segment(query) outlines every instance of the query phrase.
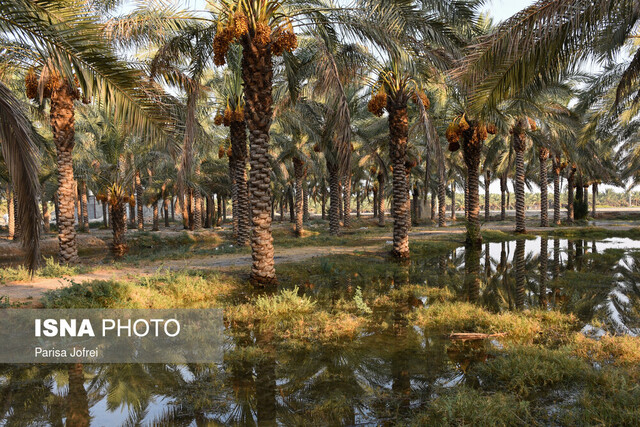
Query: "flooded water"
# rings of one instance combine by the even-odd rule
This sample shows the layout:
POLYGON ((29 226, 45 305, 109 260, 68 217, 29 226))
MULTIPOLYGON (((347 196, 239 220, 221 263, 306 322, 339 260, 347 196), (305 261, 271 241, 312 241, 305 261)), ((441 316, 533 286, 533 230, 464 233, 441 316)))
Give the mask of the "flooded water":
POLYGON ((468 364, 482 362, 488 356, 484 348, 500 344, 488 342, 473 348, 457 348, 441 335, 412 326, 406 319, 413 309, 433 303, 426 293, 384 305, 384 297, 406 285, 421 284, 450 291, 457 299, 474 302, 496 312, 537 307, 576 314, 585 333, 598 334, 606 332, 636 335, 640 332, 640 241, 618 238, 598 240, 536 239, 484 244, 481 249, 449 248, 435 250, 412 242, 412 260, 402 265, 382 258, 364 263, 357 256, 319 261, 321 267, 305 277, 305 283, 284 283, 285 288, 300 285, 300 293, 311 297, 326 310, 339 310, 341 299, 361 291, 370 301, 376 297, 383 302, 372 307, 376 322, 353 340, 295 346, 275 345, 266 337, 230 324, 223 364, 178 366, 156 364, 102 365, 0 365, 0 425, 37 425, 112 426, 127 425, 325 425, 392 424, 409 419, 412 414, 428 406, 438 389, 473 383, 474 379, 465 375, 468 364), (256 348, 262 349, 259 357, 251 357, 256 348))

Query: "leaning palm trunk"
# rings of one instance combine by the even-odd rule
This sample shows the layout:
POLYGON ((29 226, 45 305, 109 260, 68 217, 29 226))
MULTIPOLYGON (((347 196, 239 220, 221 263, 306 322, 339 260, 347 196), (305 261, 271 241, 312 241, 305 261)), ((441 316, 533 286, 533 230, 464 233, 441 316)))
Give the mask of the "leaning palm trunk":
MULTIPOLYGON (((351 173, 347 172, 344 177, 343 194, 343 228, 349 228, 351 224, 351 204, 351 188, 352 180, 351 173)), ((348 169, 350 172, 350 167, 348 169)))
POLYGON ((547 179, 547 160, 549 157, 549 150, 544 147, 540 147, 539 151, 540 171, 540 187, 541 191, 540 200, 540 206, 541 212, 540 216, 541 220, 540 227, 548 227, 548 202, 547 179))
POLYGON ((514 129, 513 138, 514 149, 516 154, 515 164, 516 164, 515 186, 516 206, 516 224, 515 233, 526 233, 525 216, 525 196, 524 192, 525 178, 524 157, 524 153, 526 142, 524 134, 514 129))
POLYGON ((251 274, 251 280, 255 285, 264 286, 276 285, 276 275, 274 263, 274 253, 271 223, 271 189, 270 184, 271 166, 269 160, 269 133, 272 117, 272 83, 273 69, 270 45, 263 47, 257 45, 247 36, 243 36, 242 41, 243 48, 242 69, 242 75, 244 83, 245 118, 249 132, 250 146, 250 160, 249 195, 251 202, 251 210, 253 227, 251 241, 253 264, 251 274))
POLYGON ((400 100, 389 98, 387 105, 389 113, 390 148, 391 159, 393 166, 393 189, 392 212, 394 222, 393 233, 393 255, 398 258, 409 258, 409 250, 408 231, 410 219, 410 202, 407 182, 406 161, 406 155, 408 135, 408 123, 406 99, 402 99, 404 95, 399 95, 400 100))
POLYGON ((144 204, 143 197, 144 197, 140 171, 136 169, 135 180, 136 201, 137 215, 137 228, 140 232, 144 230, 144 214, 143 210, 144 208, 144 204))
POLYGON ((554 198, 553 202, 554 208, 554 214, 553 221, 555 225, 560 225, 561 221, 560 216, 560 174, 562 169, 562 165, 558 156, 554 156, 552 167, 553 169, 553 174, 554 198))
POLYGON ((377 198, 378 224, 381 227, 383 227, 385 223, 384 214, 384 193, 385 177, 383 173, 379 172, 377 177, 378 181, 378 194, 377 198))
POLYGON ((329 182, 330 186, 329 190, 330 194, 329 219, 330 235, 338 235, 340 230, 339 207, 340 202, 339 185, 338 166, 327 161, 327 167, 329 174, 329 182))
POLYGON ((302 188, 305 169, 305 162, 297 156, 293 158, 295 185, 295 216, 296 220, 295 227, 295 232, 296 236, 301 237, 303 232, 303 192, 302 188))
POLYGON ((73 169, 72 151, 75 143, 74 138, 75 133, 74 126, 74 107, 73 103, 76 95, 72 87, 66 81, 57 85, 51 95, 50 118, 57 155, 58 177, 58 193, 59 215, 58 222, 59 258, 61 263, 74 263, 78 261, 78 257, 75 226, 74 207, 75 191, 73 169))
MULTIPOLYGON (((234 161, 234 176, 238 222, 236 244, 243 246, 249 244, 250 234, 250 205, 247 184, 246 170, 247 154, 247 141, 246 125, 244 121, 240 122, 232 121, 230 125, 230 129, 231 143, 234 161)), ((232 214, 236 217, 236 210, 232 214)))

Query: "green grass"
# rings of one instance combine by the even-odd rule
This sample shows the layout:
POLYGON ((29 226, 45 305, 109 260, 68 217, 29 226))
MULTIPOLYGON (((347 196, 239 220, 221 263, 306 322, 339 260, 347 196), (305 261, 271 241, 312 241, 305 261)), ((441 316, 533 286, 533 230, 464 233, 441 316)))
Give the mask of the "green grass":
MULTIPOLYGON (((72 266, 59 264, 53 257, 44 257, 44 264, 37 269, 34 275, 35 277, 46 278, 57 278, 65 276, 72 276, 89 272, 94 268, 84 265, 74 265, 72 266)), ((0 285, 9 282, 22 282, 31 280, 31 275, 27 268, 23 266, 19 266, 15 267, 6 267, 0 269, 0 285)))

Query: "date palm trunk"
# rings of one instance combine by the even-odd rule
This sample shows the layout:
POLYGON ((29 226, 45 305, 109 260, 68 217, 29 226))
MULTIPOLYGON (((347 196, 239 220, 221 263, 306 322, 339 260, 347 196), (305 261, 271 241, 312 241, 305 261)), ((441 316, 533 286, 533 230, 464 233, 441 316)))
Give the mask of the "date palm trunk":
POLYGON ((12 190, 10 183, 7 188, 7 199, 8 221, 8 231, 10 240, 15 240, 15 226, 16 222, 14 198, 14 194, 12 190))
POLYGON ((79 187, 80 193, 81 204, 82 220, 81 218, 83 231, 89 233, 90 231, 88 213, 88 201, 86 181, 80 179, 79 183, 80 189, 79 187))
POLYGON ((513 136, 513 142, 515 154, 516 173, 515 178, 516 215, 516 222, 515 233, 526 233, 525 216, 525 195, 524 191, 525 179, 524 154, 526 146, 526 136, 518 131, 514 131, 513 136))
POLYGON ((574 219, 574 184, 576 168, 572 168, 568 174, 567 185, 567 190, 568 194, 567 201, 567 223, 573 223, 574 219))
POLYGON ((456 216, 455 217, 456 210, 455 189, 455 182, 452 182, 451 189, 451 220, 455 222, 456 216))
POLYGON ((594 182, 592 185, 592 217, 595 218, 596 216, 596 205, 598 188, 598 184, 594 182))
POLYGON ((164 214, 164 222, 165 228, 169 228, 170 224, 169 219, 169 206, 170 202, 169 198, 165 197, 164 200, 163 204, 164 214))
POLYGON ((464 161, 467 168, 467 177, 466 182, 468 206, 467 211, 467 222, 466 226, 467 230, 466 242, 468 246, 476 246, 481 244, 482 238, 480 232, 479 213, 480 209, 479 202, 479 166, 483 145, 483 141, 476 137, 475 127, 478 125, 474 123, 470 128, 463 132, 462 143, 464 161))
POLYGON ((377 201, 378 209, 377 207, 378 215, 378 225, 383 228, 385 223, 384 212, 384 192, 385 178, 384 173, 380 172, 377 177, 378 181, 378 197, 377 201))
POLYGON ((540 206, 541 212, 540 216, 541 220, 540 227, 548 227, 548 192, 547 165, 547 160, 549 157, 549 150, 545 147, 540 147, 539 151, 540 171, 540 188, 541 192, 540 199, 540 206))
POLYGON ((321 194, 321 219, 324 220, 326 219, 326 187, 323 179, 322 183, 321 194))
POLYGON ((303 181, 302 191, 303 189, 303 221, 307 223, 310 219, 309 206, 309 191, 307 186, 303 181))
POLYGON ((159 231, 159 210, 158 208, 159 200, 157 200, 153 202, 153 204, 152 231, 159 231))
POLYGON ((135 179, 136 202, 137 214, 137 227, 138 231, 144 231, 144 206, 145 204, 143 199, 144 197, 144 193, 141 179, 141 175, 140 170, 136 170, 135 179))
POLYGON ((485 221, 489 222, 490 218, 490 188, 491 174, 490 170, 487 169, 485 172, 485 204, 484 208, 485 212, 485 221))
POLYGON ((438 184, 438 227, 446 227, 446 187, 444 179, 440 178, 438 184))
POLYGON ((390 152, 393 169, 393 199, 392 204, 394 225, 393 230, 393 247, 392 254, 398 258, 409 258, 409 243, 408 234, 410 218, 410 205, 406 166, 407 160, 406 152, 407 148, 408 134, 407 100, 403 94, 399 94, 395 99, 389 98, 387 105, 389 113, 390 147, 390 152))
POLYGON ((330 186, 329 191, 330 195, 329 218, 330 235, 338 235, 340 230, 339 206, 340 202, 339 185, 339 170, 338 166, 332 162, 327 162, 327 166, 329 174, 329 182, 330 186))
POLYGON ((561 195, 560 190, 560 174, 562 170, 562 165, 559 156, 554 156, 552 167, 553 169, 553 176, 554 198, 553 202, 554 208, 554 212, 553 221, 555 225, 560 225, 561 221, 560 214, 560 199, 561 195))
POLYGON ((501 200, 501 216, 500 218, 503 222, 506 218, 506 203, 507 181, 507 177, 506 173, 502 173, 504 174, 500 177, 501 200))
POLYGON ((304 214, 303 209, 303 180, 305 172, 305 162, 297 156, 293 158, 295 186, 295 216, 296 220, 295 225, 295 232, 296 236, 301 237, 303 232, 303 218, 304 214))
POLYGON ((348 229, 351 225, 351 191, 352 179, 350 170, 351 168, 349 166, 348 171, 344 176, 343 195, 343 227, 348 229))
POLYGON ((373 193, 373 201, 372 199, 373 207, 373 218, 377 218, 378 214, 378 210, 377 197, 378 190, 376 186, 374 186, 372 191, 373 193))
POLYGON ((356 193, 356 218, 359 219, 361 218, 361 196, 360 189, 358 189, 358 190, 356 193))
POLYGON ((113 237, 113 240, 111 248, 112 252, 115 257, 121 257, 127 252, 126 235, 126 226, 125 203, 121 198, 119 198, 113 202, 110 207, 110 214, 113 237))
POLYGON ((242 69, 242 75, 244 84, 245 118, 249 132, 250 150, 250 173, 248 187, 251 204, 252 233, 251 237, 252 259, 251 281, 254 285, 263 286, 273 286, 277 283, 274 259, 274 252, 271 221, 271 168, 269 156, 270 139, 269 134, 272 118, 272 85, 273 69, 270 45, 262 47, 254 43, 248 33, 241 38, 243 48, 242 69))
POLYGON ((48 207, 48 203, 44 198, 41 202, 42 209, 43 223, 43 230, 46 234, 50 232, 50 215, 48 207))
MULTIPOLYGON (((202 196, 199 188, 193 188, 193 224, 192 228, 194 231, 198 231, 202 229, 202 196)), ((198 161, 195 166, 195 170, 194 173, 197 185, 199 182, 201 172, 200 168, 200 164, 198 161)))
POLYGON ((59 209, 58 225, 59 259, 61 263, 74 263, 78 261, 74 211, 75 188, 74 183, 72 152, 75 142, 74 116, 75 112, 73 103, 76 96, 75 91, 68 82, 64 81, 52 90, 50 110, 50 120, 57 154, 58 186, 57 192, 59 209))

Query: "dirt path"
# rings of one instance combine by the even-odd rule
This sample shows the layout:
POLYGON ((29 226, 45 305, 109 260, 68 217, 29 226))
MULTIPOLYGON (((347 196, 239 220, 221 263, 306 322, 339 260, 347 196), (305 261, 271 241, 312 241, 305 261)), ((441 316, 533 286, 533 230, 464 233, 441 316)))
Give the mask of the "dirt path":
MULTIPOLYGON (((174 270, 187 269, 201 269, 206 270, 235 268, 236 267, 249 268, 251 264, 251 256, 246 254, 228 254, 202 257, 195 257, 179 260, 170 260, 150 262, 143 267, 125 267, 120 269, 108 268, 99 268, 90 273, 60 278, 36 278, 30 281, 18 282, 11 282, 0 286, 0 296, 7 296, 12 301, 22 301, 36 299, 42 296, 46 291, 69 286, 73 282, 80 283, 96 280, 124 279, 132 277, 139 277, 152 274, 162 268, 174 270)), ((333 255, 348 254, 359 252, 381 250, 383 245, 391 242, 391 234, 372 237, 372 245, 360 246, 338 247, 325 246, 321 247, 300 247, 276 249, 275 262, 279 264, 301 261, 317 257, 333 255)), ((441 229, 418 229, 410 233, 410 240, 426 240, 436 235, 455 234, 463 234, 465 230, 461 225, 457 225, 441 229)), ((513 225, 490 224, 487 229, 509 232, 513 230, 513 225)), ((628 224, 618 226, 602 226, 601 228, 621 231, 634 228, 628 224)), ((545 231, 549 228, 533 227, 528 227, 529 232, 533 233, 545 231)))

